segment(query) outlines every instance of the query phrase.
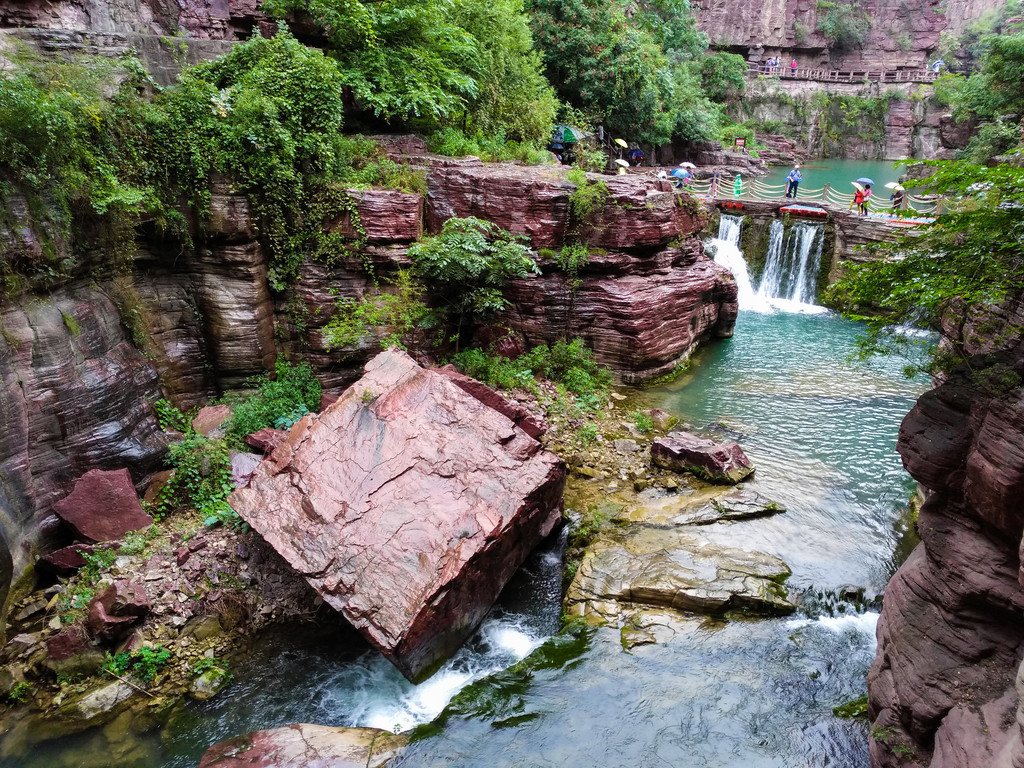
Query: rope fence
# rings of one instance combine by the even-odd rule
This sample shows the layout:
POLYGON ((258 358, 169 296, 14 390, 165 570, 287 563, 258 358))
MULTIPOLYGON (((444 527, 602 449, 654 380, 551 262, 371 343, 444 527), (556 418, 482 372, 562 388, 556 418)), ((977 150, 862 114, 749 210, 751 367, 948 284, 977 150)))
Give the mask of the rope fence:
MULTIPOLYGON (((716 175, 708 179, 693 181, 683 187, 693 193, 715 199, 742 200, 765 200, 786 199, 787 184, 772 184, 756 178, 745 179, 741 176, 716 175)), ((897 210, 911 211, 925 215, 935 215, 940 212, 939 199, 913 196, 905 193, 901 208, 894 209, 892 202, 887 196, 873 195, 868 200, 867 207, 869 212, 880 213, 891 213, 897 210)), ((855 193, 840 192, 829 184, 819 188, 798 187, 794 202, 804 201, 829 204, 854 210, 855 193)))

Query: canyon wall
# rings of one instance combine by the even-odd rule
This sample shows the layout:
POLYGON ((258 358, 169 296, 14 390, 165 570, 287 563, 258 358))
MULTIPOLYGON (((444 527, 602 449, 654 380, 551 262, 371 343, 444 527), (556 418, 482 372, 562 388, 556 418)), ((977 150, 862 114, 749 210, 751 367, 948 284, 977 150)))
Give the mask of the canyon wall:
POLYGON ((868 679, 873 767, 930 766, 934 768, 1021 768, 1024 764, 1024 667, 1024 578, 1020 556, 1024 526, 1024 356, 1024 304, 1018 298, 993 314, 950 314, 945 336, 962 340, 973 357, 920 399, 901 425, 898 447, 906 467, 927 494, 918 519, 921 542, 889 583, 877 631, 879 649, 868 679))
POLYGON ((984 13, 1002 6, 1004 0, 863 0, 851 3, 825 3, 812 0, 774 0, 770 2, 747 2, 743 0, 700 0, 697 12, 699 28, 709 35, 713 48, 739 54, 752 61, 761 61, 772 56, 781 56, 786 64, 794 58, 800 67, 846 69, 921 69, 926 66, 939 44, 941 34, 958 36, 984 13), (818 28, 823 18, 837 5, 849 6, 865 13, 869 21, 868 31, 860 43, 845 49, 831 48, 818 28))
MULTIPOLYGON (((587 231, 595 254, 579 275, 582 285, 571 291, 553 256, 569 228, 570 196, 574 189, 561 168, 484 164, 476 160, 419 156, 412 158, 428 177, 428 195, 385 190, 351 191, 358 204, 361 249, 330 265, 307 261, 286 291, 275 295, 268 286, 269 251, 260 238, 246 198, 216 183, 207 224, 192 223, 192 246, 141 227, 131 268, 116 271, 102 252, 85 253, 71 276, 58 277, 0 305, 0 410, 5 428, 0 436, 0 591, 16 580, 40 550, 60 543, 62 529, 50 509, 88 469, 129 467, 137 484, 162 464, 166 444, 153 416, 152 403, 163 395, 187 410, 272 368, 278 358, 310 361, 329 394, 357 379, 363 362, 380 349, 373 337, 342 351, 329 351, 322 332, 341 298, 359 299, 374 290, 375 278, 385 291, 395 270, 408 265, 407 246, 452 216, 479 216, 525 236, 540 258, 543 274, 517 282, 508 292, 515 304, 501 322, 533 343, 551 341, 567 331, 584 339, 624 380, 640 382, 674 368, 706 337, 730 335, 736 314, 735 284, 728 273, 705 257, 698 235, 707 218, 697 201, 675 195, 667 183, 639 176, 605 177, 610 194, 587 231)), ((40 246, 27 215, 19 226, 0 227, 0 251, 30 259, 40 246)), ((352 221, 337 222, 340 231, 355 235, 352 221)))

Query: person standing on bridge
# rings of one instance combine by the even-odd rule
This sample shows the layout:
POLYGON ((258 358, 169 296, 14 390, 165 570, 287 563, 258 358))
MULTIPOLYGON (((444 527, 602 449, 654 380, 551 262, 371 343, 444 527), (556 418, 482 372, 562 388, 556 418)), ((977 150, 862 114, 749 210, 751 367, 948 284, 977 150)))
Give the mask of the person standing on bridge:
POLYGON ((791 76, 795 77, 795 75, 797 67, 797 63, 795 59, 792 59, 791 62, 790 66, 791 72, 791 76))
POLYGON ((786 194, 786 198, 796 198, 799 184, 802 179, 799 169, 799 165, 795 165, 786 178, 788 184, 786 194))

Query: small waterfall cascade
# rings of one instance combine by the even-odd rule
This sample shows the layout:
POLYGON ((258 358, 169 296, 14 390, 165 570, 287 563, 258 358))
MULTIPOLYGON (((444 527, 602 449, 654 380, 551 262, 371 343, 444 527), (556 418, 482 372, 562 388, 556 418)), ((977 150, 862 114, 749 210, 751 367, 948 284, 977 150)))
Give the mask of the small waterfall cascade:
POLYGON ((801 221, 795 222, 786 234, 782 220, 774 220, 771 225, 768 251, 764 268, 756 293, 757 297, 763 300, 780 299, 797 304, 814 305, 817 280, 824 240, 824 226, 801 221))
POLYGON ((771 312, 772 308, 765 300, 757 295, 752 284, 745 259, 740 249, 740 239, 743 221, 743 217, 732 216, 723 214, 720 216, 718 236, 705 243, 713 251, 715 262, 729 269, 737 282, 738 292, 738 305, 740 309, 771 312))

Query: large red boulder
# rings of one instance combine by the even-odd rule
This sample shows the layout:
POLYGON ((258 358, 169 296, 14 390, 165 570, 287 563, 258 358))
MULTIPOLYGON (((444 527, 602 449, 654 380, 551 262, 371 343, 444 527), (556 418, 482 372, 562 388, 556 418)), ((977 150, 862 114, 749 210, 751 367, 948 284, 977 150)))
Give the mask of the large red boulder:
POLYGON ((319 593, 326 602, 341 612, 410 679, 416 680, 452 653, 478 625, 510 577, 530 551, 559 521, 565 473, 564 464, 510 419, 462 390, 443 374, 419 367, 405 352, 388 350, 369 361, 364 376, 319 416, 305 416, 273 454, 254 471, 248 487, 234 492, 229 502, 319 593))
POLYGON ((541 419, 533 415, 523 406, 509 400, 487 385, 459 372, 454 366, 449 365, 436 369, 461 389, 484 404, 496 410, 510 419, 532 437, 538 439, 547 431, 547 424, 541 419))
POLYGON ((71 494, 54 505, 54 511, 73 528, 80 538, 93 542, 113 541, 121 538, 125 533, 150 526, 154 520, 143 511, 129 473, 127 469, 107 471, 97 469, 89 471, 76 482, 71 494))
POLYGON ((718 443, 686 432, 671 432, 666 437, 656 440, 651 447, 652 461, 659 466, 679 471, 691 472, 711 482, 729 484, 738 483, 753 473, 754 469, 739 445, 733 442, 718 443))

